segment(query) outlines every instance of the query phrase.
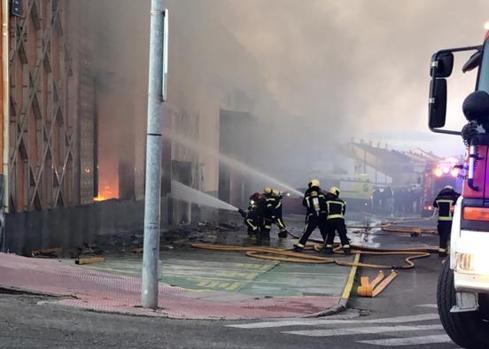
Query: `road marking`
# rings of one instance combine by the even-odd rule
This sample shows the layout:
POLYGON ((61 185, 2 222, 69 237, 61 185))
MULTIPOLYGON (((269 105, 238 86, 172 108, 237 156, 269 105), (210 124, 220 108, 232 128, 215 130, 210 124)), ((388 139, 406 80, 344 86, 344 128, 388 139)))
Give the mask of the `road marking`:
POLYGON ((377 334, 391 332, 421 331, 435 330, 439 330, 443 329, 443 325, 420 325, 418 326, 385 326, 367 327, 345 328, 318 330, 287 331, 282 333, 314 337, 319 337, 342 336, 350 335, 367 334, 377 334))
POLYGON ((357 266, 359 262, 360 258, 360 253, 357 253, 354 258, 353 264, 354 262, 354 264, 351 268, 350 273, 344 288, 341 298, 344 304, 342 305, 346 306, 346 302, 347 302, 350 296, 354 281, 357 269, 357 266))
POLYGON ((357 341, 361 343, 382 346, 393 347, 397 346, 420 345, 427 344, 444 343, 448 343, 452 342, 448 335, 444 334, 442 335, 432 335, 420 337, 393 338, 374 340, 369 340, 357 341))
POLYGON ((437 304, 419 304, 421 305, 416 305, 417 307, 430 308, 437 308, 437 304))
POLYGON ((347 324, 385 324, 404 323, 439 319, 439 315, 435 313, 429 313, 425 314, 411 315, 387 318, 373 319, 366 320, 362 319, 335 320, 323 319, 315 319, 293 320, 285 320, 261 322, 241 324, 227 325, 229 327, 246 329, 269 328, 295 326, 311 326, 324 325, 347 324))
POLYGON ((225 289, 229 291, 234 291, 238 289, 240 286, 241 288, 241 284, 237 282, 235 282, 230 285, 230 286, 225 289))
POLYGON ((427 314, 422 314, 402 316, 395 317, 389 318, 374 319, 368 320, 362 320, 364 321, 359 320, 359 322, 364 323, 401 323, 421 321, 425 321, 430 320, 439 319, 439 315, 436 313, 425 313, 427 314))
POLYGON ((257 272, 250 272, 230 271, 223 271, 217 274, 218 277, 231 278, 235 278, 239 280, 245 279, 246 280, 253 280, 260 274, 257 272))

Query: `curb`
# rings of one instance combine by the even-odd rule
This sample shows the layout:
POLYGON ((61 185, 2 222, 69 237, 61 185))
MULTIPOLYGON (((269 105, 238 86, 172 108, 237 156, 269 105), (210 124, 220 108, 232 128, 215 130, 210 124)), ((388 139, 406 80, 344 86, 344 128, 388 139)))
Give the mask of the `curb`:
POLYGON ((311 314, 304 316, 304 318, 312 318, 328 316, 335 315, 347 309, 347 304, 349 300, 353 286, 358 267, 357 265, 359 262, 361 253, 357 253, 354 258, 353 263, 355 264, 351 269, 349 275, 342 292, 338 305, 329 308, 323 311, 317 313, 311 314))
POLYGON ((355 265, 351 268, 349 276, 345 284, 339 303, 339 305, 344 307, 345 308, 346 308, 348 301, 350 297, 354 282, 354 281, 356 274, 358 268, 357 265, 359 262, 361 253, 357 253, 354 258, 353 262, 355 265))

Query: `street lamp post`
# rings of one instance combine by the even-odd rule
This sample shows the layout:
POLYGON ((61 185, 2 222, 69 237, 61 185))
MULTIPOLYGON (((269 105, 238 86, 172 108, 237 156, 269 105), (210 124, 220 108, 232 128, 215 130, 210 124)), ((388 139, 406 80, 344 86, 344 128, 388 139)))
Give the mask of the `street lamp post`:
POLYGON ((167 12, 163 7, 163 0, 151 0, 151 19, 150 42, 148 101, 147 130, 146 157, 145 199, 144 220, 144 241, 142 275, 142 286, 141 303, 143 307, 156 309, 158 305, 159 254, 160 234, 161 179, 161 149, 162 145, 161 122, 163 115, 162 105, 165 99, 167 51, 166 45, 168 36, 167 30, 167 12))

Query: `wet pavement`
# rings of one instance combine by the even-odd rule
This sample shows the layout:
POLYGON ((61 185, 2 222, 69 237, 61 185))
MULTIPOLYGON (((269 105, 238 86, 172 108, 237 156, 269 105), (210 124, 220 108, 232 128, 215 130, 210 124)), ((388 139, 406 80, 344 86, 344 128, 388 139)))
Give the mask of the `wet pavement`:
MULTIPOLYGON (((348 269, 332 265, 313 265, 290 263, 284 263, 250 258, 243 254, 231 252, 206 251, 186 248, 170 251, 166 251, 161 254, 161 262, 160 266, 161 274, 160 281, 170 285, 198 291, 220 291, 258 297, 295 296, 311 295, 318 296, 336 296, 342 293, 348 269)), ((79 267, 85 269, 139 277, 141 272, 141 258, 133 256, 123 257, 109 257, 104 262, 79 267)), ((64 260, 63 263, 72 264, 73 260, 64 260)), ((351 256, 345 258, 351 261, 351 256)))
POLYGON ((0 254, 0 288, 25 291, 33 293, 50 295, 58 297, 52 303, 67 305, 90 310, 136 315, 155 316, 190 319, 245 319, 304 316, 320 312, 339 303, 339 296, 276 296, 272 295, 264 297, 248 296, 236 293, 211 290, 199 291, 170 286, 161 282, 159 286, 159 310, 143 309, 139 307, 141 284, 140 278, 86 269, 69 265, 56 260, 34 259, 5 254, 0 254))
MULTIPOLYGON (((0 254, 0 287, 53 295, 61 298, 52 302, 88 309, 110 312, 192 319, 257 319, 281 317, 301 317, 341 309, 347 300, 345 289, 351 287, 351 268, 330 264, 300 264, 249 258, 244 253, 201 250, 190 247, 190 243, 197 240, 191 237, 184 243, 172 245, 167 243, 162 246, 160 270, 160 309, 155 311, 139 308, 141 283, 140 279, 142 255, 130 253, 107 254, 104 262, 76 267, 73 259, 52 260, 27 258, 4 254, 0 254)), ((350 229, 349 235, 353 244, 386 248, 425 247, 432 245, 433 239, 429 241, 422 237, 412 237, 408 234, 387 234, 375 229, 370 230, 350 229)), ((207 242, 245 246, 255 246, 256 242, 248 238, 245 232, 228 230, 206 235, 207 242)), ((287 219, 291 233, 300 237, 303 223, 303 216, 292 216, 287 219)), ((274 230, 269 247, 290 248, 295 240, 291 239, 278 239, 274 230)), ((353 256, 337 256, 344 261, 353 261, 353 256)), ((359 220, 348 224, 357 225, 363 223, 359 220)), ((321 239, 316 231, 312 238, 321 239)))
MULTIPOLYGON (((301 284, 302 280, 293 278, 287 283, 287 275, 301 274, 308 269, 311 273, 311 284, 304 284, 305 289, 315 289, 315 267, 253 259, 238 253, 215 253, 174 246, 174 249, 162 249, 162 282, 160 288, 162 309, 145 313, 133 304, 138 303, 139 290, 137 256, 128 255, 126 261, 117 256, 107 256, 106 265, 74 266, 72 260, 25 259, 20 257, 0 255, 0 285, 10 277, 24 287, 35 286, 39 289, 60 294, 57 298, 36 296, 0 294, 0 337, 5 348, 45 347, 96 348, 118 347, 171 348, 297 348, 365 348, 387 347, 456 349, 444 332, 438 319, 435 302, 436 279, 442 260, 435 255, 416 261, 416 269, 403 271, 385 291, 375 298, 357 298, 354 291, 348 310, 333 316, 317 318, 304 318, 302 314, 316 311, 337 298, 319 294, 329 287, 314 290, 312 295, 307 295, 301 284), (240 281, 240 287, 223 291, 215 288, 240 281), (282 296, 271 297, 261 296, 270 292, 281 292, 282 296), (121 316, 113 313, 143 314, 148 316, 121 316), (185 321, 173 320, 167 316, 189 319, 185 321), (172 287, 167 282, 185 287, 172 287), (290 268, 279 273, 281 267, 290 268), (231 321, 214 321, 224 318, 231 321), (87 312, 82 309, 100 310, 87 312)), ((356 243, 360 242, 384 248, 427 246, 436 245, 437 237, 433 235, 412 237, 408 234, 391 234, 378 231, 353 233, 350 229, 350 235, 356 243)), ((403 259, 399 256, 362 256, 362 262, 397 264, 403 259)), ((357 276, 377 274, 377 269, 360 269, 357 276)), ((275 245, 280 242, 274 238, 270 244, 275 245)))
MULTIPOLYGON (((104 262, 81 266, 75 265, 73 259, 36 259, 4 254, 0 254, 0 287, 53 295, 59 297, 51 302, 92 310, 140 315, 193 319, 254 319, 309 316, 329 310, 336 311, 342 308, 342 297, 351 268, 332 265, 312 265, 253 259, 242 253, 199 250, 188 246, 194 240, 191 235, 186 243, 173 245, 166 243, 161 247, 160 282, 160 309, 154 311, 140 308, 141 270, 141 254, 115 253, 106 255, 104 262)), ((220 231, 206 236, 207 242, 224 244, 257 245, 242 231, 220 231)), ((269 246, 289 249, 293 243, 292 239, 278 239, 274 230, 269 246)), ((289 228, 296 236, 301 234, 303 217, 289 219, 289 228)), ((344 256, 344 260, 352 260, 354 256, 344 256)))

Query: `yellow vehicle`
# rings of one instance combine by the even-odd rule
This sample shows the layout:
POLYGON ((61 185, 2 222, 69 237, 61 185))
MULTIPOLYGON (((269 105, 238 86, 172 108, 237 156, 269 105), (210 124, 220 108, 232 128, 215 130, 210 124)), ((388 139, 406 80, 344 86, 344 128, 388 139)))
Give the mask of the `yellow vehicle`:
POLYGON ((348 202, 349 209, 358 210, 370 210, 371 206, 371 200, 374 189, 374 185, 368 178, 364 178, 360 177, 360 178, 341 180, 339 181, 338 185, 341 190, 341 198, 348 202))

